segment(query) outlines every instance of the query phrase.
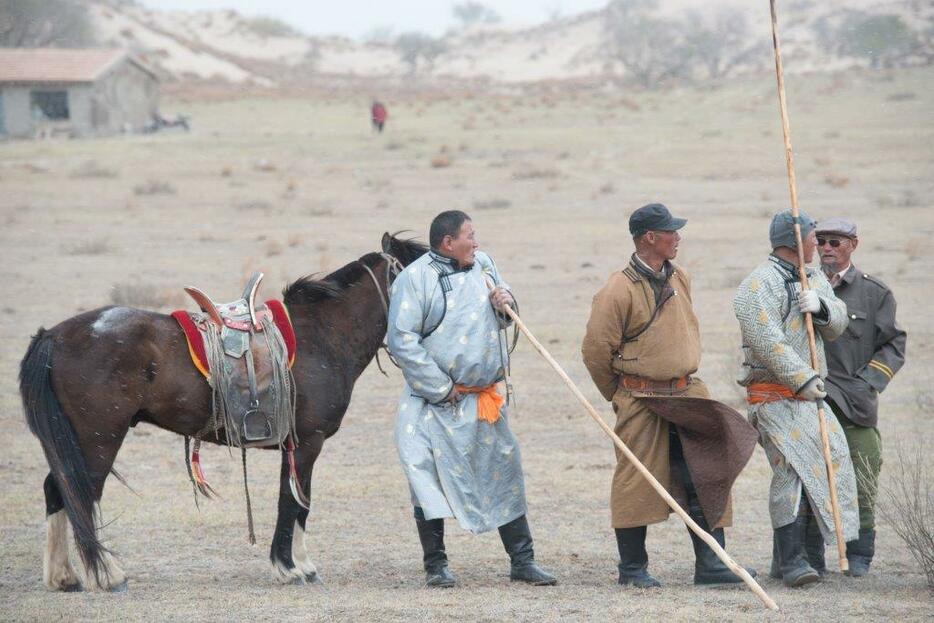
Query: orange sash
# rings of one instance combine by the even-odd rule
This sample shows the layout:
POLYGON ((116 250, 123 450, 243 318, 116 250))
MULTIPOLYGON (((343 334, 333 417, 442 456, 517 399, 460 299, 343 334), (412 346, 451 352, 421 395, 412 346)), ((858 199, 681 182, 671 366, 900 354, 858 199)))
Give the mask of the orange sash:
POLYGON ((495 383, 485 387, 472 387, 461 385, 455 385, 458 392, 465 394, 477 394, 478 419, 493 424, 499 419, 499 415, 500 408, 504 402, 504 397, 497 390, 497 384, 495 383))
POLYGON ((780 384, 770 383, 756 383, 747 386, 747 400, 749 404, 757 404, 774 402, 784 400, 807 400, 794 393, 786 386, 780 384))

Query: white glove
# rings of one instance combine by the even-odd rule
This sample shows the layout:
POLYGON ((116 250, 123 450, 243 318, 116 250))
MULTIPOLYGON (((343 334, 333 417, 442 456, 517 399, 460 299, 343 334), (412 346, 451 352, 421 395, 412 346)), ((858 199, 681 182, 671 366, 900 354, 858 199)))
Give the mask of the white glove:
POLYGON ((821 308, 820 299, 816 291, 811 289, 798 292, 797 297, 797 302, 799 309, 802 314, 809 312, 813 314, 819 312, 821 308))
POLYGON ((824 390, 824 383, 819 377, 815 377, 797 392, 802 399, 813 401, 820 400, 826 397, 826 393, 824 390))

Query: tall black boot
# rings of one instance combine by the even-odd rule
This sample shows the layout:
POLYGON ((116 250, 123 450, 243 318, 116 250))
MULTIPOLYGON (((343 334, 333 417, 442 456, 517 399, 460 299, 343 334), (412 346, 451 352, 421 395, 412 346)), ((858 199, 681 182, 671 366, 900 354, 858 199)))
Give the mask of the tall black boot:
POLYGON ((648 564, 648 558, 645 546, 647 530, 646 526, 629 528, 616 528, 615 532, 620 558, 618 584, 623 585, 630 585, 640 588, 646 588, 661 587, 661 583, 649 574, 647 570, 648 564))
MULTIPOLYGON (((689 529, 695 553, 695 566, 694 585, 734 584, 743 583, 742 579, 731 571, 719 558, 709 546, 697 535, 689 529)), ((725 536, 723 528, 719 528, 709 531, 706 521, 702 522, 692 515, 692 517, 699 526, 710 533, 721 547, 725 549, 725 536)), ((756 577, 757 573, 754 569, 746 567, 745 569, 752 577, 756 577)))
POLYGON ((447 560, 444 544, 444 519, 426 520, 421 507, 415 507, 414 514, 423 551, 423 561, 426 574, 426 585, 430 587, 448 588, 454 586, 456 581, 448 569, 447 560))
POLYGON ((773 532, 773 543, 772 558, 769 575, 772 579, 782 579, 782 575, 780 565, 780 556, 778 546, 778 539, 777 532, 773 532))
POLYGON ((868 574, 870 565, 874 555, 875 529, 860 529, 858 539, 846 543, 846 554, 849 565, 849 570, 846 574, 854 577, 861 577, 868 574))
POLYGON ((818 573, 822 577, 826 575, 825 548, 825 543, 821 533, 818 521, 815 515, 812 513, 808 515, 808 521, 805 536, 805 549, 808 562, 818 573))
POLYGON ((534 560, 533 542, 526 517, 524 515, 498 528, 505 549, 510 558, 510 579, 514 581, 520 581, 537 586, 548 586, 557 584, 556 578, 538 566, 534 560))
MULTIPOLYGON (((689 515, 701 529, 711 534, 721 547, 725 547, 725 534, 722 528, 711 530, 704 514, 686 461, 677 427, 669 426, 669 448, 671 463, 679 475, 687 497, 689 515)), ((695 554, 695 568, 694 585, 732 584, 743 583, 742 579, 731 571, 717 556, 707 543, 688 528, 695 554)), ((745 568, 752 577, 756 576, 755 569, 745 568)))
POLYGON ((779 556, 779 567, 785 587, 798 587, 819 581, 820 576, 808 563, 805 557, 805 537, 807 526, 807 514, 801 512, 793 522, 774 530, 779 556))

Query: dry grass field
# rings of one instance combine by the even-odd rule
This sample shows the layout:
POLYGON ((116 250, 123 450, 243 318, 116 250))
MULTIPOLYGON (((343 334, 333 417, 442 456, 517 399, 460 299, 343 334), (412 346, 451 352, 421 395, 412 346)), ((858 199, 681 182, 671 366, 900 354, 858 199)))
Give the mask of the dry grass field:
MULTIPOLYGON (((383 136, 369 132, 368 94, 300 99, 172 100, 162 108, 192 115, 192 133, 66 141, 0 143, 0 620, 253 620, 504 621, 577 620, 931 620, 934 600, 909 552, 884 524, 879 527, 878 552, 871 576, 855 581, 835 572, 819 585, 795 592, 766 577, 772 545, 766 502, 770 471, 759 448, 735 488, 735 527, 728 531, 727 549, 742 563, 753 567, 784 612, 769 615, 749 591, 693 588, 693 556, 684 526, 674 520, 649 528, 650 568, 666 587, 648 594, 615 586, 616 548, 609 522, 608 491, 614 457, 611 445, 529 345, 521 342, 513 362, 518 402, 510 420, 522 446, 537 559, 560 577, 555 589, 509 585, 507 560, 495 533, 474 537, 448 522, 448 552, 460 587, 440 592, 423 589, 418 539, 391 433, 401 372, 384 377, 372 366, 362 375, 340 432, 327 443, 314 472, 309 544, 324 586, 278 586, 269 571, 268 546, 274 527, 278 456, 251 451, 251 481, 259 544, 248 546, 239 462, 214 446, 204 451, 205 470, 224 499, 194 507, 179 438, 143 424, 131 430, 116 463, 135 491, 110 480, 103 502, 107 540, 130 577, 128 594, 51 594, 41 586, 46 463, 23 421, 16 376, 31 333, 81 311, 116 302, 165 310, 188 306, 180 287, 194 283, 220 298, 237 294, 251 270, 267 272, 262 294, 274 297, 287 281, 310 272, 332 270, 378 247, 382 232, 409 229, 426 238, 428 221, 441 210, 459 207, 472 215, 481 242, 513 287, 527 323, 609 419, 610 415, 580 363, 579 348, 593 293, 632 253, 625 220, 631 210, 654 199, 689 219, 678 260, 691 272, 705 350, 700 373, 717 398, 743 409, 736 384, 740 337, 730 304, 735 285, 768 253, 767 226, 771 214, 789 205, 774 79, 765 77, 712 89, 622 94, 618 92, 460 98, 387 97, 390 119, 383 136)), ((896 438, 931 440, 934 276, 934 72, 927 70, 790 77, 788 92, 801 207, 817 218, 848 214, 863 233, 855 261, 894 288, 909 337, 908 363, 883 396, 880 427, 889 453, 896 438)))

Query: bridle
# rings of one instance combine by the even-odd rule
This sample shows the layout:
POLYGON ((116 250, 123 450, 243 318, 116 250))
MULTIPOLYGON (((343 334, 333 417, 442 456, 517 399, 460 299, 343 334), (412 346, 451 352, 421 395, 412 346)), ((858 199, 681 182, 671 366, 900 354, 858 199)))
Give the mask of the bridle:
MULTIPOLYGON (((388 323, 389 307, 388 302, 389 290, 393 280, 404 268, 401 262, 394 256, 387 252, 381 252, 380 255, 387 263, 385 283, 385 288, 381 287, 378 279, 371 268, 361 261, 357 260, 364 268, 371 278, 378 293, 386 315, 387 329, 388 331, 388 323)), ((376 356, 377 367, 384 376, 388 376, 382 366, 379 357, 379 350, 381 349, 385 351, 389 360, 397 367, 401 367, 393 358, 384 339, 377 351, 376 356)))

